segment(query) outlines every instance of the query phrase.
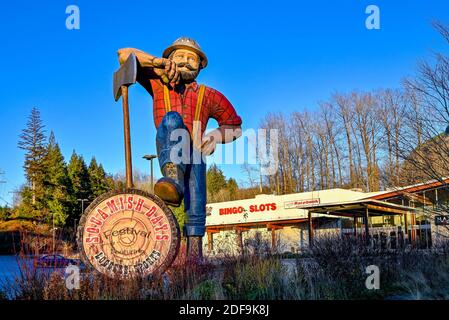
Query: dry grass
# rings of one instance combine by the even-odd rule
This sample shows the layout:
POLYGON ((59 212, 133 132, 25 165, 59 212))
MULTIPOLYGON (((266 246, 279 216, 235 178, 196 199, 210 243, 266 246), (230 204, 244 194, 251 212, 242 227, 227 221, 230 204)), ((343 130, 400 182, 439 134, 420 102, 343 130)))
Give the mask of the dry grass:
MULTIPOLYGON (((56 272, 41 273, 24 263, 20 276, 5 287, 0 299, 8 294, 20 299, 80 300, 127 299, 199 300, 203 299, 214 300, 234 299, 253 300, 265 299, 270 300, 331 299, 449 299, 449 245, 445 242, 435 249, 424 251, 410 248, 393 252, 371 250, 358 241, 336 238, 323 238, 315 242, 312 248, 294 260, 290 260, 290 269, 279 257, 268 252, 243 256, 224 256, 219 259, 209 259, 202 266, 186 265, 183 253, 178 257, 174 264, 162 277, 153 279, 131 279, 123 280, 111 279, 92 272, 83 274, 79 290, 68 290, 65 285, 64 275, 56 272), (380 268, 380 290, 368 290, 365 286, 366 275, 365 268, 372 263, 380 268)), ((186 252, 184 247, 180 252, 186 252)))
POLYGON ((49 232, 50 227, 46 225, 34 223, 34 222, 27 220, 12 220, 4 221, 0 220, 0 231, 3 232, 31 232, 44 234, 48 234, 50 231, 49 232))

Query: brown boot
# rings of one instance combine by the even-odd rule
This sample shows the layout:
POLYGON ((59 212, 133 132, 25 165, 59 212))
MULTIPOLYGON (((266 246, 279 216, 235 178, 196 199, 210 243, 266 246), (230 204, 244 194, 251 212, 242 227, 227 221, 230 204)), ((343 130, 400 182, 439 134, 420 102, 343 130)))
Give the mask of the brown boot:
POLYGON ((202 244, 202 237, 197 237, 193 236, 191 237, 187 237, 187 263, 200 264, 204 263, 203 259, 202 244))
POLYGON ((162 168, 163 177, 157 181, 154 187, 154 193, 160 198, 167 204, 175 207, 179 207, 183 199, 183 195, 184 173, 178 169, 176 165, 172 163, 168 163, 162 168))

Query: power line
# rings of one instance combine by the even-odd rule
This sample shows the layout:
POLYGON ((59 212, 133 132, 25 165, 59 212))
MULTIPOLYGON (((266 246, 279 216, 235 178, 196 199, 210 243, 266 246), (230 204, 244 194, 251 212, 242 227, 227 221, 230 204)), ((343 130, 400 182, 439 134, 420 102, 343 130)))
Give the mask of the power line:
MULTIPOLYGON (((4 198, 1 196, 0 195, 0 200, 4 201, 7 205, 12 206, 14 205, 12 204, 4 198)), ((12 194, 19 194, 22 192, 16 191, 13 191, 8 193, 12 194)))
POLYGON ((5 199, 1 196, 0 195, 0 200, 4 201, 7 205, 12 206, 10 202, 5 199))
POLYGON ((12 206, 11 203, 10 203, 5 199, 2 197, 0 197, 0 201, 1 200, 8 206, 12 206))

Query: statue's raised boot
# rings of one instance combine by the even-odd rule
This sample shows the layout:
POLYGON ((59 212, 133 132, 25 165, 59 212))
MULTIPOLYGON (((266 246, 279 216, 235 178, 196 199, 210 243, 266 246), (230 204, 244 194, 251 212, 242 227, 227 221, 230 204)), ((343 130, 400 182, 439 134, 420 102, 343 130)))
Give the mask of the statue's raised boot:
POLYGON ((166 163, 162 169, 163 177, 157 181, 154 187, 154 193, 160 198, 168 205, 178 207, 181 205, 184 195, 183 188, 184 190, 184 173, 179 167, 172 163, 166 163))
POLYGON ((188 236, 187 239, 187 263, 196 264, 203 264, 204 260, 203 261, 202 241, 202 237, 196 236, 188 236))

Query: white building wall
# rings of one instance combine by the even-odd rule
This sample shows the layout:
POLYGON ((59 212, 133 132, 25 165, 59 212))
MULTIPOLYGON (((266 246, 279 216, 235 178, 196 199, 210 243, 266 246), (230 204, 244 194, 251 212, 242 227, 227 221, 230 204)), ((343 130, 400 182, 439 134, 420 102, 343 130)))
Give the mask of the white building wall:
MULTIPOLYGON (((241 225, 259 223, 275 223, 275 221, 304 219, 308 218, 308 211, 301 208, 313 204, 329 204, 361 200, 366 198, 372 194, 338 188, 334 189, 278 196, 272 195, 259 195, 252 199, 207 204, 206 226, 220 228, 224 226, 241 225)), ((307 248, 309 238, 307 222, 298 223, 293 227, 285 227, 276 231, 277 247, 279 253, 292 252, 299 252, 307 248)), ((207 234, 204 238, 204 254, 219 255, 235 255, 241 253, 238 244, 236 230, 230 231, 222 231, 213 234, 214 248, 213 252, 208 251, 207 234)), ((245 251, 252 252, 258 245, 260 250, 267 250, 267 247, 271 249, 271 231, 264 227, 260 227, 241 232, 245 251)), ((341 235, 341 218, 334 217, 335 221, 314 229, 314 239, 322 236, 341 235)), ((433 239, 438 239, 440 233, 445 235, 449 233, 446 227, 437 227, 432 223, 432 233, 433 239)), ((331 218, 333 216, 314 214, 313 217, 326 217, 331 218)), ((375 229, 370 230, 375 233, 375 229)))
MULTIPOLYGON (((207 204, 207 209, 206 226, 218 226, 259 222, 265 222, 294 219, 303 219, 307 218, 308 211, 301 208, 310 205, 311 203, 315 204, 324 203, 328 204, 342 202, 359 200, 366 197, 366 193, 342 189, 334 189, 277 196, 273 195, 257 195, 255 198, 235 201, 207 204)), ((314 214, 315 217, 320 215, 314 214)))

